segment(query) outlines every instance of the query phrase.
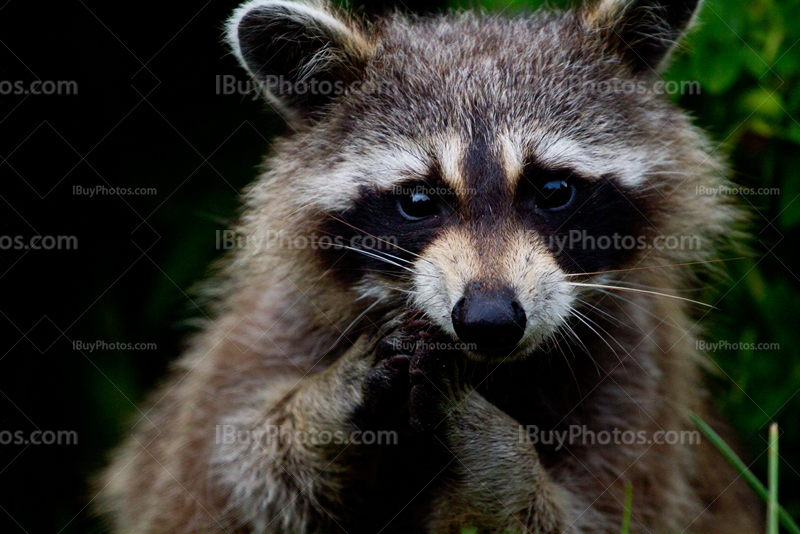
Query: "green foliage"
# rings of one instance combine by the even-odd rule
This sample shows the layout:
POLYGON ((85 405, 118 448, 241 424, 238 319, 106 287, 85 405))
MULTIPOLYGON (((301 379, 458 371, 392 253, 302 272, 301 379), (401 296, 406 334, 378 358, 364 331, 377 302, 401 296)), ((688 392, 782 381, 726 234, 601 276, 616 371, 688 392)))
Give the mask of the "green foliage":
POLYGON ((625 499, 623 511, 623 518, 620 530, 620 534, 629 534, 632 514, 633 494, 633 488, 631 482, 626 482, 625 487, 625 499))
MULTIPOLYGON (((769 485, 767 530, 767 534, 778 534, 778 519, 781 512, 778 502, 778 465, 779 461, 778 446, 778 429, 777 424, 773 423, 770 427, 769 440, 769 485)), ((795 524, 790 520, 785 526, 795 533, 800 532, 795 524)))
POLYGON ((772 534, 773 529, 777 533, 777 522, 779 517, 784 527, 793 534, 800 534, 800 528, 789 515, 784 508, 779 505, 777 500, 778 490, 778 427, 774 422, 769 428, 769 448, 768 452, 769 470, 769 488, 767 488, 730 447, 711 427, 696 414, 691 414, 692 420, 707 440, 711 442, 725 459, 735 468, 744 481, 748 483, 756 494, 768 503, 768 534, 772 534))

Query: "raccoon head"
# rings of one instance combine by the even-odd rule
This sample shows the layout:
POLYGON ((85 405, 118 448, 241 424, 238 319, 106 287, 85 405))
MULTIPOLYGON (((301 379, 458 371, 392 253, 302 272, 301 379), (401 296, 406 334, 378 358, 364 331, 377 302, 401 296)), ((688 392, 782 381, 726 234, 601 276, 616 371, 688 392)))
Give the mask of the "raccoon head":
POLYGON ((695 185, 721 180, 719 164, 701 133, 656 89, 660 69, 696 13, 698 0, 604 0, 572 11, 536 13, 509 19, 463 13, 420 19, 396 15, 374 23, 358 22, 324 4, 257 0, 238 8, 228 25, 228 43, 249 74, 263 85, 270 101, 287 118, 291 131, 267 164, 269 171, 248 201, 255 221, 264 229, 279 224, 284 230, 318 238, 319 246, 296 254, 297 263, 317 263, 348 307, 360 295, 423 312, 429 320, 470 346, 469 355, 478 358, 517 358, 533 352, 563 329, 590 287, 574 283, 587 273, 610 273, 639 265, 679 262, 706 253, 727 222, 730 213, 713 198, 695 195, 695 185), (683 232, 699 236, 704 246, 693 251, 653 248, 651 240, 683 232), (280 223, 271 220, 262 203, 283 214, 280 223))

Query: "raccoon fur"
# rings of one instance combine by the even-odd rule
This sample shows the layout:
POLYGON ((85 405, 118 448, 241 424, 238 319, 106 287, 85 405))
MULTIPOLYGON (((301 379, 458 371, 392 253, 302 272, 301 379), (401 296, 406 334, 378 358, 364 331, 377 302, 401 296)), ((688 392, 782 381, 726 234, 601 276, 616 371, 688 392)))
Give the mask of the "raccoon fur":
POLYGON ((655 87, 669 56, 697 14, 698 0, 602 0, 564 11, 546 10, 510 16, 458 12, 423 18, 396 14, 365 21, 322 2, 254 0, 237 9, 227 24, 228 46, 288 123, 286 135, 275 141, 257 180, 248 188, 238 233, 247 243, 231 252, 207 292, 215 298, 214 311, 164 385, 155 393, 102 477, 98 501, 116 533, 246 533, 517 532, 594 534, 620 532, 626 484, 633 490, 631 533, 751 533, 761 528, 761 509, 736 475, 704 440, 665 440, 665 436, 692 436, 691 412, 716 422, 703 385, 704 360, 695 347, 700 314, 685 292, 699 285, 693 264, 712 261, 735 232, 741 213, 723 196, 697 195, 698 188, 724 186, 727 166, 707 137, 655 87))

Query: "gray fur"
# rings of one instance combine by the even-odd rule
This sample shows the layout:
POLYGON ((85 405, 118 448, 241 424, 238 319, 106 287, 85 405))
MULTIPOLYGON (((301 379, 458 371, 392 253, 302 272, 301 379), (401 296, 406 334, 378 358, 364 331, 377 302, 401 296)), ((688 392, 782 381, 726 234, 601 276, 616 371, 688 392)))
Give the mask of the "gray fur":
MULTIPOLYGON (((239 233, 249 238, 248 248, 231 252, 207 292, 216 298, 214 314, 176 365, 172 379, 151 398, 146 414, 116 453, 98 486, 100 506, 119 533, 292 532, 360 531, 358 504, 395 483, 369 477, 395 450, 277 442, 220 444, 214 439, 218 424, 253 430, 270 427, 317 432, 358 429, 351 415, 363 404, 362 383, 373 364, 374 330, 355 336, 346 329, 378 299, 381 303, 367 314, 364 325, 412 307, 421 308, 427 320, 450 333, 448 310, 470 276, 504 275, 520 287, 528 315, 540 321, 515 359, 530 361, 562 332, 575 311, 587 314, 592 302, 624 325, 607 332, 613 340, 583 339, 602 376, 585 381, 587 402, 564 418, 581 417, 594 431, 614 428, 648 432, 691 429, 689 411, 709 415, 694 338, 697 332, 685 302, 640 293, 611 300, 595 289, 570 287, 539 238, 504 220, 484 238, 462 227, 433 243, 413 265, 418 274, 398 284, 370 275, 351 288, 332 282, 315 249, 281 246, 275 236, 292 239, 318 232, 320 221, 348 209, 365 185, 385 189, 438 163, 459 191, 463 151, 480 123, 492 133, 492 153, 502 155, 509 181, 523 156, 580 169, 591 177, 612 174, 617 187, 646 197, 653 206, 647 232, 701 237, 701 250, 653 250, 636 257, 629 267, 666 266, 715 258, 721 244, 732 238, 741 215, 721 196, 697 196, 695 187, 726 184, 726 167, 707 138, 667 99, 650 91, 636 94, 603 93, 593 89, 597 83, 652 80, 652 73, 635 72, 606 31, 620 15, 613 1, 558 14, 546 11, 510 18, 460 12, 421 20, 397 15, 372 23, 352 20, 323 4, 303 4, 337 20, 336 46, 365 61, 352 69, 363 85, 309 113, 271 95, 292 120, 291 134, 277 141, 257 181, 248 189, 239 233)), ((546 468, 535 445, 519 437, 519 423, 473 388, 444 390, 441 442, 454 457, 446 472, 409 504, 421 510, 410 531, 455 532, 472 525, 486 532, 512 531, 590 533, 619 532, 625 479, 635 484, 632 532, 756 532, 758 508, 709 445, 577 447, 546 468)), ((671 293, 694 284, 692 272, 683 266, 629 271, 624 280, 671 293)), ((327 64, 317 57, 298 71, 306 79, 327 64)), ((229 42, 241 60, 234 22, 230 24, 229 42)), ((386 533, 402 526, 388 516, 386 533)), ((623 278, 610 273, 594 282, 623 278)))

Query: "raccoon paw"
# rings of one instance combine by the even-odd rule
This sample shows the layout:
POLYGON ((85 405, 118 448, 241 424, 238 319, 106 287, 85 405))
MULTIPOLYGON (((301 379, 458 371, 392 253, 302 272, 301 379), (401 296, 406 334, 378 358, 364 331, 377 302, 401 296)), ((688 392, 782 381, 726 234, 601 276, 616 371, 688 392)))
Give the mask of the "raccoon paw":
POLYGON ((431 432, 438 428, 453 410, 457 410, 466 388, 461 378, 463 357, 451 348, 451 341, 440 335, 421 332, 416 346, 416 350, 409 367, 410 390, 408 400, 409 423, 412 430, 419 432, 431 432))
POLYGON ((430 322, 417 320, 395 323, 392 331, 378 342, 375 348, 373 365, 364 378, 362 385, 362 405, 360 411, 366 424, 416 433, 432 431, 443 419, 451 408, 457 405, 456 399, 460 390, 457 369, 458 355, 449 349, 451 343, 440 334, 429 332, 430 322))
POLYGON ((362 406, 360 412, 366 421, 385 427, 399 427, 407 418, 407 400, 410 387, 409 374, 410 363, 414 353, 415 341, 414 335, 404 329, 396 328, 378 342, 375 348, 373 365, 364 378, 362 385, 362 406))

